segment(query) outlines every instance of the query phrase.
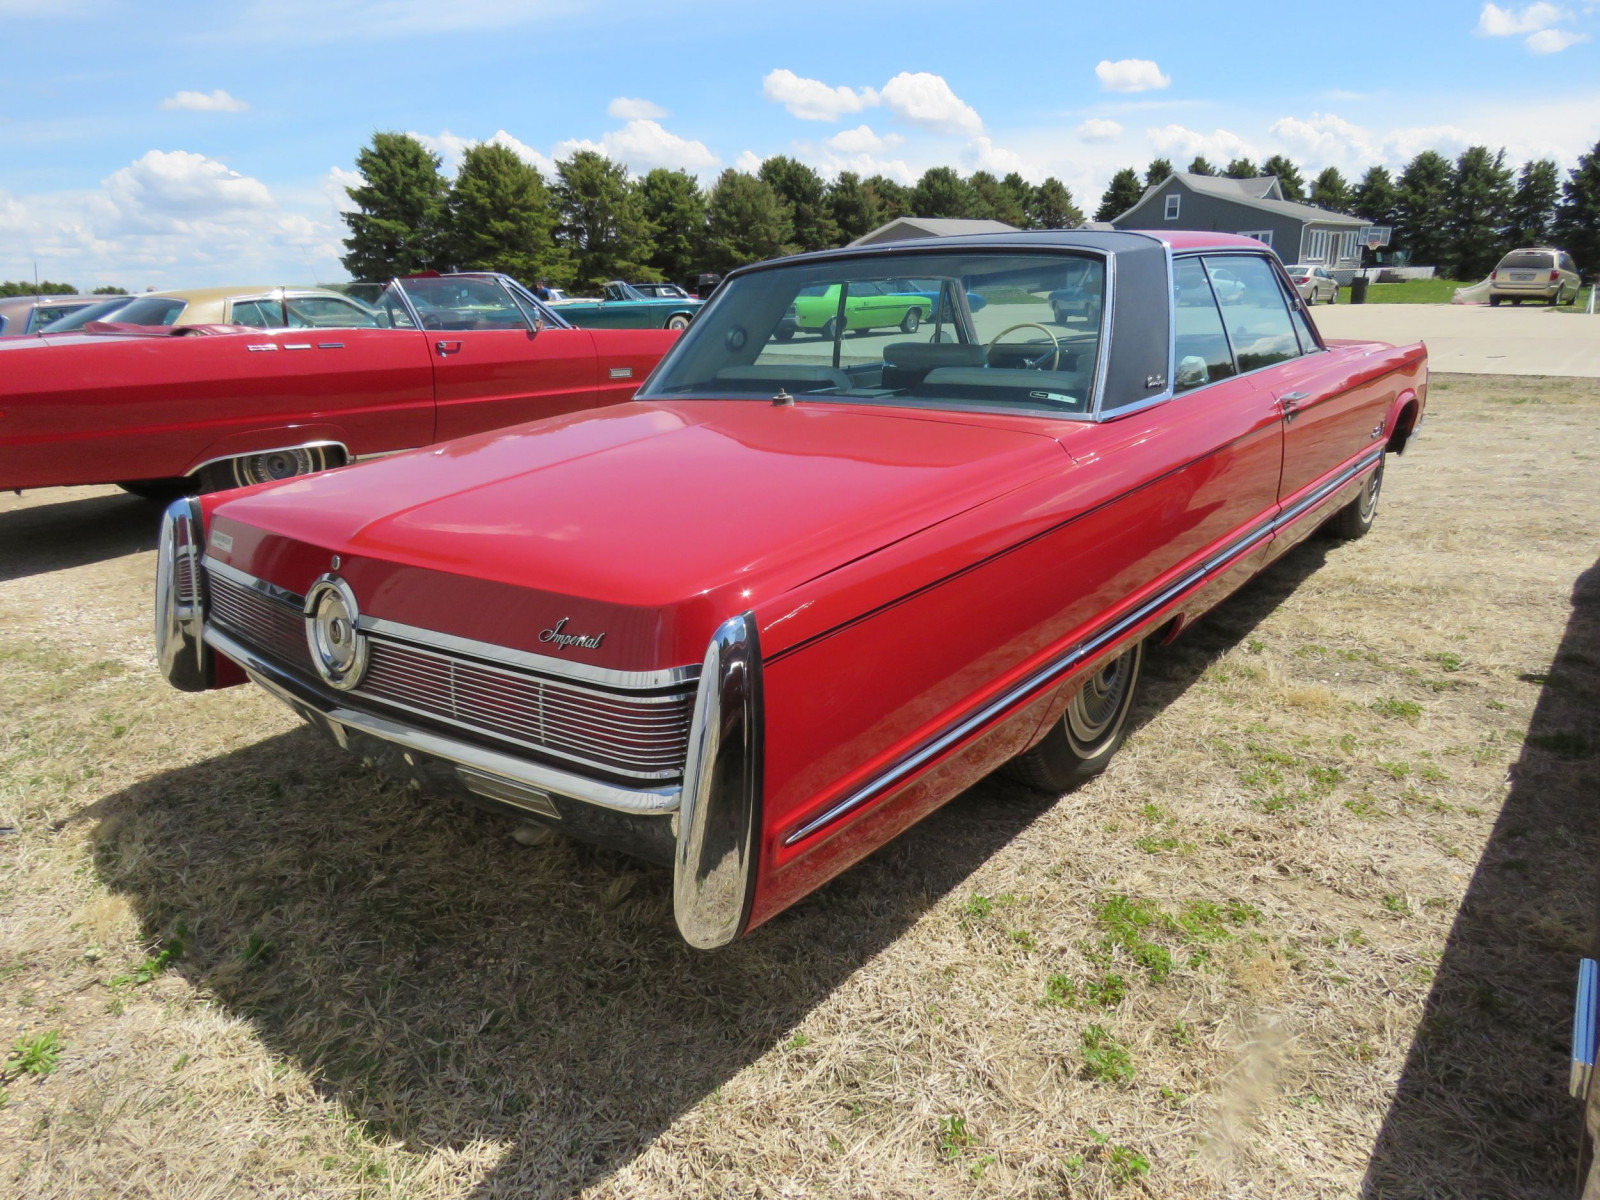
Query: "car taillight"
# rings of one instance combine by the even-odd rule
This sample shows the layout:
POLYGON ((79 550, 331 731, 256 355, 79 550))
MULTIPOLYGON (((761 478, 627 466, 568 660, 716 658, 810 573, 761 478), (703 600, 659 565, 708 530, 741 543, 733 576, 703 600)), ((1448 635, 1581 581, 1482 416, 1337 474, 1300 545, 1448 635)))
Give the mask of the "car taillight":
POLYGON ((1491 282, 1498 280, 1498 269, 1496 269, 1491 272, 1491 282))
POLYGON ((1560 278, 1560 274, 1559 270, 1552 270, 1549 275, 1549 282, 1557 282, 1560 278))

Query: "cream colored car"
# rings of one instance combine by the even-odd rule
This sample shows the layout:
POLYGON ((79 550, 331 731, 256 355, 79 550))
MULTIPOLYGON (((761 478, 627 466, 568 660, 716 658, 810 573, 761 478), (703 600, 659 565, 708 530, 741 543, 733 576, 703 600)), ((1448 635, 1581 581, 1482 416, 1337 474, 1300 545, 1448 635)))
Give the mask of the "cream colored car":
POLYGON ((259 328, 370 328, 384 325, 377 312, 356 299, 330 289, 270 287, 219 287, 162 291, 113 298, 118 302, 97 305, 53 324, 51 333, 67 332, 91 321, 153 326, 238 325, 259 328))
POLYGON ((1564 251, 1548 247, 1514 249, 1504 256, 1490 276, 1489 304, 1496 307, 1506 299, 1519 306, 1523 301, 1541 301, 1552 306, 1562 303, 1574 304, 1583 283, 1572 257, 1564 251))

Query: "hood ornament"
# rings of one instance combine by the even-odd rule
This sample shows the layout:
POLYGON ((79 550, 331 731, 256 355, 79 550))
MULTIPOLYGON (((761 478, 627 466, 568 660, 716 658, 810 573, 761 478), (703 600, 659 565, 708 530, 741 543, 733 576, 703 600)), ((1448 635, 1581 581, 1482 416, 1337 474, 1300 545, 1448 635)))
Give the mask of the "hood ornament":
POLYGON ((605 632, 589 635, 569 634, 562 631, 571 618, 564 617, 553 626, 540 632, 539 642, 554 644, 564 649, 570 646, 586 649, 599 649, 605 636, 605 632))

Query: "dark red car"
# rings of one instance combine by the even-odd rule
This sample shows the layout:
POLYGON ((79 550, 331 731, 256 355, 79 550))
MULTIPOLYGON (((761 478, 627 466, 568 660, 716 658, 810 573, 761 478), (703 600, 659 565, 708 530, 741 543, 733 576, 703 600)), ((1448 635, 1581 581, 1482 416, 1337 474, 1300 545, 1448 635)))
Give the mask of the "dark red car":
POLYGON ((360 458, 408 449, 545 416, 601 407, 630 397, 678 334, 666 331, 593 331, 574 328, 507 277, 479 274, 403 278, 387 285, 373 306, 350 304, 329 310, 325 321, 276 330, 227 326, 138 326, 96 322, 77 332, 0 342, 0 488, 15 489, 112 482, 147 495, 245 485, 304 474, 360 458))
POLYGON ((298 483, 175 503, 164 518, 157 596, 158 653, 170 681, 192 691, 254 679, 343 744, 433 786, 474 793, 524 817, 673 866, 677 928, 694 946, 721 946, 781 911, 998 766, 1053 792, 1103 768, 1121 741, 1147 641, 1168 639, 1321 524, 1357 537, 1373 522, 1387 452, 1403 450, 1422 416, 1427 386, 1424 348, 1324 341, 1270 250, 1233 235, 1041 232, 900 243, 782 259, 732 274, 632 402, 532 423, 298 483), (853 288, 910 276, 940 292, 936 315, 917 330, 782 341, 783 318, 802 289, 837 289, 841 315, 853 288), (1049 298, 1070 283, 1104 300, 1057 321, 1049 298))

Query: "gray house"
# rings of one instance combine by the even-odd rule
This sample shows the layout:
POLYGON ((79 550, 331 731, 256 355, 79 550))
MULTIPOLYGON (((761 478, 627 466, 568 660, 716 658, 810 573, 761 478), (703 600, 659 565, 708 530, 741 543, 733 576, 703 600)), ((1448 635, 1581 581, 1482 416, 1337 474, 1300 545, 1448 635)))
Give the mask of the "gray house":
POLYGON ((996 220, 984 219, 953 219, 902 217, 891 221, 865 234, 849 243, 850 248, 894 241, 930 237, 956 236, 1017 231, 1014 226, 996 220))
POLYGON ((1332 270, 1351 270, 1361 267, 1361 231, 1368 224, 1361 219, 1284 199, 1276 176, 1236 179, 1178 173, 1146 191, 1139 202, 1112 220, 1114 228, 1159 231, 1165 229, 1237 233, 1256 238, 1273 248, 1285 264, 1317 264, 1332 270))

